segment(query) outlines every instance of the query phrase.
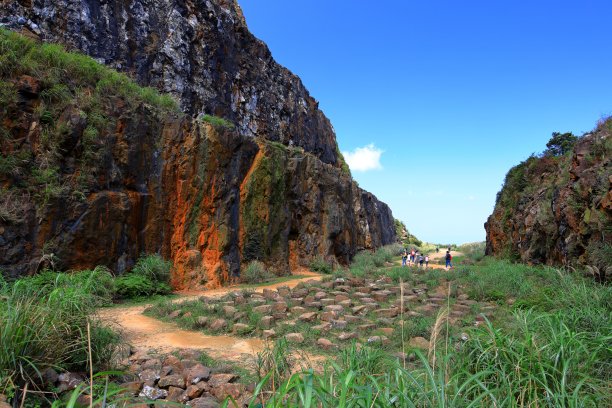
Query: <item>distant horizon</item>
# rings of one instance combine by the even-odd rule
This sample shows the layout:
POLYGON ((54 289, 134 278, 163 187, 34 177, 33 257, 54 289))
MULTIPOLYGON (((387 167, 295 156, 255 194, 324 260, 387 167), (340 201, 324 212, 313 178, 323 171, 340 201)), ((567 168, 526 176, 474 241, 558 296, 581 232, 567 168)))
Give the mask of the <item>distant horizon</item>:
POLYGON ((612 94, 612 27, 606 19, 612 12, 612 3, 601 0, 582 2, 544 0, 536 3, 522 0, 506 4, 481 0, 467 4, 439 0, 430 2, 386 2, 384 8, 374 9, 370 3, 344 0, 329 2, 319 0, 286 2, 279 0, 239 0, 250 31, 267 44, 276 60, 300 77, 336 130, 338 145, 347 158, 354 178, 364 188, 389 205, 395 217, 404 222, 410 232, 423 241, 434 243, 469 243, 485 241, 484 223, 493 210, 496 195, 508 170, 533 154, 542 152, 553 131, 571 132, 579 136, 593 129, 600 119, 612 114, 612 105, 606 96, 612 94))

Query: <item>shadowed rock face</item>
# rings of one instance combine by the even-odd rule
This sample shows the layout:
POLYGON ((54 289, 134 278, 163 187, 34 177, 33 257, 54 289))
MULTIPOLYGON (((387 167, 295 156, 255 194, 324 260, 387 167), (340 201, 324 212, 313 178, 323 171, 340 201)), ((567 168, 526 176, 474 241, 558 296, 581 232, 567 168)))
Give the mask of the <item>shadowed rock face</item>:
POLYGON ((509 171, 504 187, 500 191, 493 213, 485 224, 486 234, 486 253, 490 255, 516 257, 525 262, 540 264, 559 265, 593 264, 592 257, 596 247, 604 243, 612 244, 612 164, 612 118, 600 124, 594 132, 579 139, 570 155, 559 157, 532 157, 509 171))
MULTIPOLYGON (((0 220, 0 267, 13 276, 31 273, 46 265, 42 255, 54 253, 58 268, 82 269, 104 264, 119 273, 132 265, 141 253, 158 252, 175 263, 174 287, 184 288, 223 283, 239 273, 241 263, 256 258, 263 260, 280 273, 308 264, 313 257, 320 255, 346 264, 358 250, 392 243, 395 239, 392 213, 386 205, 358 187, 348 174, 301 149, 240 135, 236 132, 186 118, 163 117, 142 105, 125 115, 120 99, 110 104, 118 108, 105 113, 117 116, 112 132, 100 135, 106 153, 87 170, 96 176, 85 197, 76 199, 76 187, 71 183, 82 169, 69 164, 79 160, 79 143, 65 150, 61 175, 66 190, 43 205, 28 194, 27 181, 16 175, 0 180, 10 194, 2 197, 16 203, 19 213, 11 220, 0 220)), ((34 164, 40 148, 40 119, 33 108, 38 102, 38 95, 20 90, 21 97, 0 120, 14 142, 2 144, 3 155, 26 152, 34 164)), ((83 127, 72 126, 75 140, 82 139, 83 127)), ((16 82, 29 88, 35 80, 29 77, 16 82)), ((62 120, 70 121, 72 107, 67 107, 62 120)))
POLYGON ((206 112, 225 117, 237 124, 235 129, 218 128, 187 116, 162 114, 156 107, 143 103, 136 105, 115 95, 105 95, 99 106, 107 123, 93 141, 97 159, 86 158, 85 137, 92 116, 78 103, 97 86, 93 83, 69 91, 80 96, 73 101, 55 106, 41 94, 49 89, 36 78, 20 74, 2 79, 17 97, 0 109, 1 157, 18 157, 16 171, 0 171, 0 216, 0 250, 0 269, 12 276, 34 273, 54 259, 58 269, 82 269, 104 264, 119 273, 131 267, 142 253, 157 252, 176 263, 173 284, 177 289, 220 284, 239 273, 241 264, 256 258, 264 261, 280 274, 307 264, 317 255, 346 264, 357 251, 395 242, 394 219, 388 206, 360 188, 340 166, 333 129, 298 79, 272 60, 266 47, 249 34, 236 4, 231 2, 109 1, 59 1, 26 1, 1 3, 0 19, 10 27, 44 39, 64 42, 120 69, 130 71, 143 84, 151 84, 179 96, 183 107, 189 113, 206 112), (50 167, 42 162, 50 156, 53 161, 53 194, 37 190, 49 187, 39 170, 50 167), (56 155, 50 155, 42 141, 50 128, 57 139, 56 155), (54 111, 52 125, 44 116, 54 111), (199 22, 193 26, 187 21, 194 18, 199 22))
POLYGON ((207 113, 228 119, 235 123, 241 136, 259 136, 288 145, 291 139, 295 145, 313 153, 326 163, 336 164, 337 159, 335 135, 330 122, 318 108, 318 102, 311 97, 299 78, 274 61, 267 46, 249 32, 238 4, 230 0, 23 0, 0 2, 0 22, 15 30, 21 30, 38 36, 44 41, 60 43, 91 56, 106 65, 130 74, 142 85, 153 86, 180 99, 182 110, 190 114, 207 113))

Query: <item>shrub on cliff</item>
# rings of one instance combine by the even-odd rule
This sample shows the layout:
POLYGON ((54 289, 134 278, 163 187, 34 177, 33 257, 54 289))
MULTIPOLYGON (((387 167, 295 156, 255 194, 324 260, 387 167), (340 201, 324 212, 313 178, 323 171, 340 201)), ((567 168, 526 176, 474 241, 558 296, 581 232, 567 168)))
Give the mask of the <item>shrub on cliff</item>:
POLYGON ((272 276, 266 269, 265 265, 261 262, 257 261, 251 261, 246 267, 241 274, 241 280, 245 283, 251 284, 258 283, 262 283, 270 279, 272 276))
POLYGON ((324 274, 331 274, 333 270, 333 265, 329 262, 325 260, 322 256, 316 256, 310 264, 310 268, 312 271, 324 274))
POLYGON ((131 299, 141 297, 146 297, 159 294, 167 294, 171 292, 171 288, 169 282, 172 263, 163 259, 160 255, 156 254, 141 256, 134 267, 128 274, 118 277, 115 282, 116 293, 119 298, 124 299, 131 299))
POLYGON ((557 132, 553 132, 551 139, 546 143, 547 150, 543 153, 546 155, 558 156, 563 155, 571 151, 578 139, 578 137, 574 135, 570 132, 563 133, 557 132))
POLYGON ((212 125, 217 128, 228 129, 234 129, 235 125, 230 121, 226 119, 212 115, 206 114, 205 114, 200 117, 200 121, 208 123, 212 125))

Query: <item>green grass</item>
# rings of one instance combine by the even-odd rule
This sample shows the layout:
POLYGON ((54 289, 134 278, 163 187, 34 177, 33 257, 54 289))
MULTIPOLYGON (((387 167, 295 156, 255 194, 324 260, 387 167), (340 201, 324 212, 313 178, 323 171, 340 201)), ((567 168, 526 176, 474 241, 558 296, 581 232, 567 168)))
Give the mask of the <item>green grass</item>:
POLYGON ((310 265, 310 269, 315 272, 317 272, 323 274, 331 274, 333 271, 333 265, 329 262, 328 262, 321 256, 317 256, 311 261, 310 265))
POLYGON ((205 115, 200 116, 200 120, 203 122, 209 123, 210 124, 217 128, 224 129, 234 129, 235 127, 234 123, 226 119, 216 116, 207 114, 203 114, 205 115))
POLYGON ((246 284, 260 284, 265 283, 270 280, 273 276, 266 268, 262 262, 258 261, 250 261, 241 273, 241 281, 246 284))
POLYGON ((91 326, 92 353, 94 369, 99 370, 107 368, 119 343, 119 336, 98 322, 94 313, 96 308, 111 301, 111 294, 105 286, 105 282, 109 282, 110 274, 104 269, 98 268, 92 271, 59 275, 48 272, 12 283, 2 285, 0 314, 0 393, 11 393, 28 383, 33 390, 41 386, 40 374, 45 368, 52 367, 56 369, 83 370, 87 367, 87 340, 86 329, 88 321, 91 326))

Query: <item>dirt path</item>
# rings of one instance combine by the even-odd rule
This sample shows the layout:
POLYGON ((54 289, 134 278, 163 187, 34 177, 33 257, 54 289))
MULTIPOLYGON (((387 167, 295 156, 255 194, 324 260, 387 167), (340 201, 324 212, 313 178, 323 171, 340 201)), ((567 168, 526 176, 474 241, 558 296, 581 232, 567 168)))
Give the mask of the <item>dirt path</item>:
MULTIPOLYGON (((124 340, 137 350, 147 350, 154 349, 164 352, 186 348, 206 350, 212 357, 236 361, 241 360, 245 354, 252 356, 263 349, 265 344, 262 340, 254 338, 241 338, 227 335, 211 336, 195 331, 183 330, 173 323, 165 322, 143 315, 144 310, 152 304, 139 305, 101 309, 99 315, 103 321, 118 329, 124 340)), ((220 297, 230 292, 246 288, 245 286, 231 286, 213 290, 184 292, 172 302, 180 302, 196 298, 200 296, 220 297)), ((305 270, 301 270, 297 273, 303 277, 263 286, 251 287, 256 291, 261 292, 265 289, 273 289, 283 286, 293 287, 300 282, 311 280, 320 280, 322 276, 305 270)))

